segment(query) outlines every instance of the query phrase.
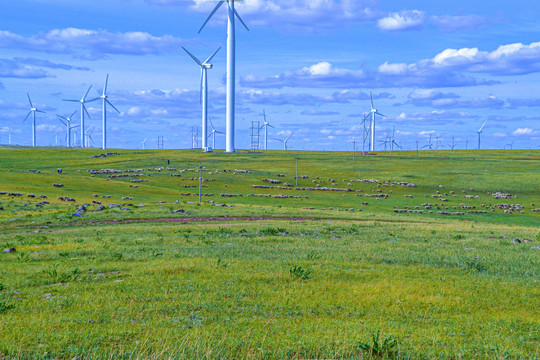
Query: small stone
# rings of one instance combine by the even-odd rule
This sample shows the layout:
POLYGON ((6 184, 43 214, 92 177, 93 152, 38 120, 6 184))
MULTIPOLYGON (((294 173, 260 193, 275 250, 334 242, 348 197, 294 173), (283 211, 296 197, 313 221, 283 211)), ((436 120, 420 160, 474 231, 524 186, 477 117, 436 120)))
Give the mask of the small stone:
POLYGON ((522 241, 518 238, 514 238, 512 241, 512 242, 517 243, 521 243, 522 241))
POLYGON ((47 299, 53 296, 52 295, 51 293, 50 293, 48 293, 44 295, 41 297, 47 299))
POLYGON ((16 252, 16 249, 13 247, 9 247, 11 248, 7 248, 2 251, 4 253, 12 253, 16 252))

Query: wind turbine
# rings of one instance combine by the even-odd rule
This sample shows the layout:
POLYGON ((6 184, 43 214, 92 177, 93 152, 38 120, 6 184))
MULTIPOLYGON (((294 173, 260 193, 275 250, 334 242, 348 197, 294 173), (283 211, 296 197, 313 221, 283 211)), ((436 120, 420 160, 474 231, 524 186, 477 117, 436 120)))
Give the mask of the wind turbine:
POLYGON ((147 137, 145 137, 142 143, 142 150, 145 150, 145 144, 147 140, 147 137))
POLYGON ((27 92, 27 96, 29 101, 30 106, 30 110, 29 112, 23 121, 24 122, 26 121, 28 117, 32 114, 33 115, 32 130, 32 146, 35 147, 36 145, 36 112, 42 113, 46 113, 45 112, 38 109, 32 104, 29 94, 27 92))
POLYGON ((81 134, 80 139, 81 147, 84 148, 85 146, 85 136, 84 119, 84 115, 85 111, 89 118, 91 117, 86 109, 85 103, 89 102, 86 99, 86 98, 92 86, 91 84, 90 86, 84 95, 80 100, 68 100, 64 99, 63 101, 75 102, 79 102, 81 105, 81 134))
POLYGON ((107 149, 107 145, 106 140, 107 133, 106 128, 107 130, 106 123, 106 105, 109 104, 113 109, 119 113, 121 112, 108 100, 107 89, 109 74, 107 74, 106 77, 105 85, 104 86, 102 95, 98 97, 88 101, 89 102, 95 101, 101 99, 102 99, 102 148, 103 150, 107 149))
POLYGON ((370 151, 374 151, 375 135, 375 115, 379 115, 383 117, 387 117, 374 108, 372 94, 370 91, 371 108, 371 112, 370 110, 371 116, 371 134, 370 151))
POLYGON ((513 150, 513 145, 515 141, 514 139, 510 144, 506 144, 505 147, 506 149, 506 146, 510 147, 510 150, 513 150))
POLYGON ((205 61, 201 63, 201 61, 187 50, 185 47, 182 47, 187 54, 199 65, 201 69, 201 73, 200 100, 202 104, 202 149, 206 151, 207 145, 207 141, 208 133, 207 129, 208 111, 208 91, 207 70, 212 68, 213 66, 210 62, 217 53, 222 47, 218 48, 210 57, 208 57, 205 61))
POLYGON ((67 118, 57 114, 58 120, 63 123, 66 127, 66 147, 70 148, 71 146, 71 129, 75 127, 71 127, 70 123, 73 116, 75 115, 76 111, 74 111, 71 115, 67 117, 67 118))
POLYGON ((241 18, 235 9, 234 2, 239 0, 220 0, 199 30, 199 34, 211 18, 224 3, 227 3, 228 9, 227 47, 227 69, 226 114, 226 152, 230 153, 235 151, 234 137, 235 117, 235 16, 240 21, 245 28, 249 31, 248 27, 241 18))
POLYGON ((87 137, 86 143, 86 147, 91 147, 90 144, 91 141, 92 145, 94 144, 93 138, 91 136, 93 133, 95 129, 95 127, 93 124, 91 127, 87 128, 85 134, 87 137))
POLYGON ((283 148, 284 146, 283 150, 287 151, 287 142, 293 134, 292 132, 285 140, 279 139, 275 139, 275 140, 283 142, 283 148))
POLYGON ((477 132, 478 136, 478 150, 480 150, 481 138, 482 131, 487 121, 488 120, 486 120, 477 132))
POLYGON ((210 124, 212 128, 211 134, 208 135, 208 137, 212 136, 213 137, 213 141, 212 148, 215 149, 215 140, 216 134, 226 134, 223 132, 217 131, 214 127, 212 122, 209 118, 210 124))
POLYGON ((263 108, 263 113, 264 121, 262 126, 261 127, 261 128, 264 127, 264 132, 265 132, 264 136, 265 150, 267 150, 267 133, 268 133, 267 129, 268 127, 275 128, 274 126, 270 125, 266 118, 265 111, 263 108))

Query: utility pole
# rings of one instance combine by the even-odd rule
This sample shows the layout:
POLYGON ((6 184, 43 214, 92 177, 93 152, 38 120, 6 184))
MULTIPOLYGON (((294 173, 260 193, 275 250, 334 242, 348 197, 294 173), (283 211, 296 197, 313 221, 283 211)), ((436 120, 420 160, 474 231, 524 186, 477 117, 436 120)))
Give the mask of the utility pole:
POLYGON ((201 203, 202 193, 202 170, 206 168, 201 165, 200 164, 197 168, 199 171, 199 203, 201 203))
POLYGON ((157 138, 158 144, 158 149, 164 149, 164 137, 162 136, 158 136, 158 140, 157 138))

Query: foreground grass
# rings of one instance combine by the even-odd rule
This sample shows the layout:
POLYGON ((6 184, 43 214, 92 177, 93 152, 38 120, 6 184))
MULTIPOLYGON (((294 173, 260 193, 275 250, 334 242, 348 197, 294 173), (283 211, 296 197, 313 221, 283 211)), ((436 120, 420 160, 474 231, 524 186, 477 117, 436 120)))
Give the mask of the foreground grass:
POLYGON ((530 211, 529 203, 540 202, 533 183, 539 179, 537 154, 483 153, 481 162, 468 153, 445 160, 454 164, 443 170, 437 157, 420 160, 393 158, 363 161, 364 173, 369 166, 378 170, 371 176, 345 166, 338 153, 330 163, 321 160, 328 154, 305 154, 305 171, 310 181, 317 176, 336 180, 366 178, 401 181, 413 175, 416 189, 359 183, 349 185, 370 194, 380 190, 390 195, 381 201, 340 193, 292 192, 304 199, 253 198, 246 195, 255 192, 275 194, 285 190, 253 190, 252 185, 283 172, 290 183, 293 164, 288 157, 273 153, 243 164, 217 153, 211 169, 250 169, 251 174, 221 174, 208 184, 214 200, 236 206, 221 208, 179 197, 179 192, 197 192, 178 185, 191 184, 194 174, 182 173, 184 181, 164 173, 153 173, 148 182, 129 189, 130 180, 87 175, 85 168, 134 168, 155 165, 154 157, 167 155, 186 169, 201 161, 200 154, 182 152, 135 154, 121 160, 117 157, 89 160, 86 152, 68 152, 61 163, 51 159, 47 150, 29 159, 28 149, 1 155, 10 161, 0 163, 8 175, 0 178, 3 190, 48 194, 51 204, 36 209, 37 199, 1 197, 0 245, 17 248, 17 253, 0 253, 0 358, 333 358, 530 359, 540 357, 539 223, 537 214, 530 211), (528 205, 524 214, 498 211, 452 217, 430 214, 394 214, 391 210, 433 201, 436 191, 460 193, 459 199, 448 201, 475 206, 491 200, 486 192, 503 191, 519 195, 519 201, 528 205), (70 219, 77 205, 94 200, 93 193, 113 195, 111 199, 98 198, 105 203, 121 202, 122 196, 134 196, 132 202, 146 206, 129 210, 114 208, 70 219), (211 216, 229 216, 231 220, 142 223, 106 223, 110 220, 211 216), (379 330, 382 339, 395 339, 397 343, 376 353, 372 338, 379 330), (469 176, 467 181, 439 173, 459 170, 469 176), (269 216, 263 221, 238 220, 232 216, 269 216), (76 197, 76 205, 56 201, 56 196, 76 197), (247 196, 221 199, 218 194, 223 192, 247 196), (480 198, 463 199, 461 190, 480 198), (51 182, 63 182, 64 188, 52 188, 51 182), (289 220, 271 220, 271 216, 287 216, 289 220), (188 213, 170 214, 181 206, 188 213), (64 169, 62 177, 54 172, 58 166, 64 169), (490 176, 476 170, 486 167, 490 176), (39 169, 42 173, 28 173, 28 169, 39 169), (514 237, 530 241, 513 242, 514 237), (515 164, 525 158, 525 166, 515 164))

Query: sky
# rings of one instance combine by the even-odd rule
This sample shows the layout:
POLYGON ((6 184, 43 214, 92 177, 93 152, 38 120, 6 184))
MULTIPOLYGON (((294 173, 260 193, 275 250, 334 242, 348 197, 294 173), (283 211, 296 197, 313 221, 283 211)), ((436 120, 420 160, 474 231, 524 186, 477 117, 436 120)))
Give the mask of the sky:
MULTIPOLYGON (((370 91, 376 109, 385 116, 376 118, 376 150, 384 150, 391 136, 402 149, 476 149, 478 141, 477 132, 484 123, 480 142, 483 149, 539 149, 540 142, 540 24, 537 20, 537 1, 523 0, 518 7, 513 1, 459 0, 452 1, 340 0, 245 0, 234 2, 238 12, 249 28, 249 32, 237 23, 236 148, 250 149, 252 121, 263 122, 263 110, 269 123, 268 149, 283 149, 282 140, 291 135, 286 147, 292 150, 352 151, 363 147, 363 118, 370 110, 370 91)), ((37 146, 65 145, 65 128, 55 115, 67 116, 79 109, 79 105, 63 99, 80 99, 91 85, 88 99, 99 96, 109 73, 108 97, 120 113, 108 112, 108 147, 140 149, 146 137, 145 149, 158 148, 158 137, 163 137, 167 149, 192 148, 192 128, 201 128, 200 68, 182 49, 182 45, 203 61, 222 46, 212 61, 213 69, 209 70, 209 117, 217 131, 225 132, 226 8, 222 7, 202 31, 198 31, 218 1, 200 0, 106 0, 85 1, 61 0, 19 0, 2 2, 0 10, 0 144, 7 144, 10 132, 12 144, 31 145, 31 119, 24 120, 30 109, 27 92, 36 107, 46 113, 37 113, 37 146)), ((101 102, 87 103, 90 116, 85 125, 92 133, 92 145, 101 146, 101 102)), ((217 134, 216 149, 225 148, 225 135, 217 134)), ((78 111, 74 119, 76 124, 81 115, 78 111)))

